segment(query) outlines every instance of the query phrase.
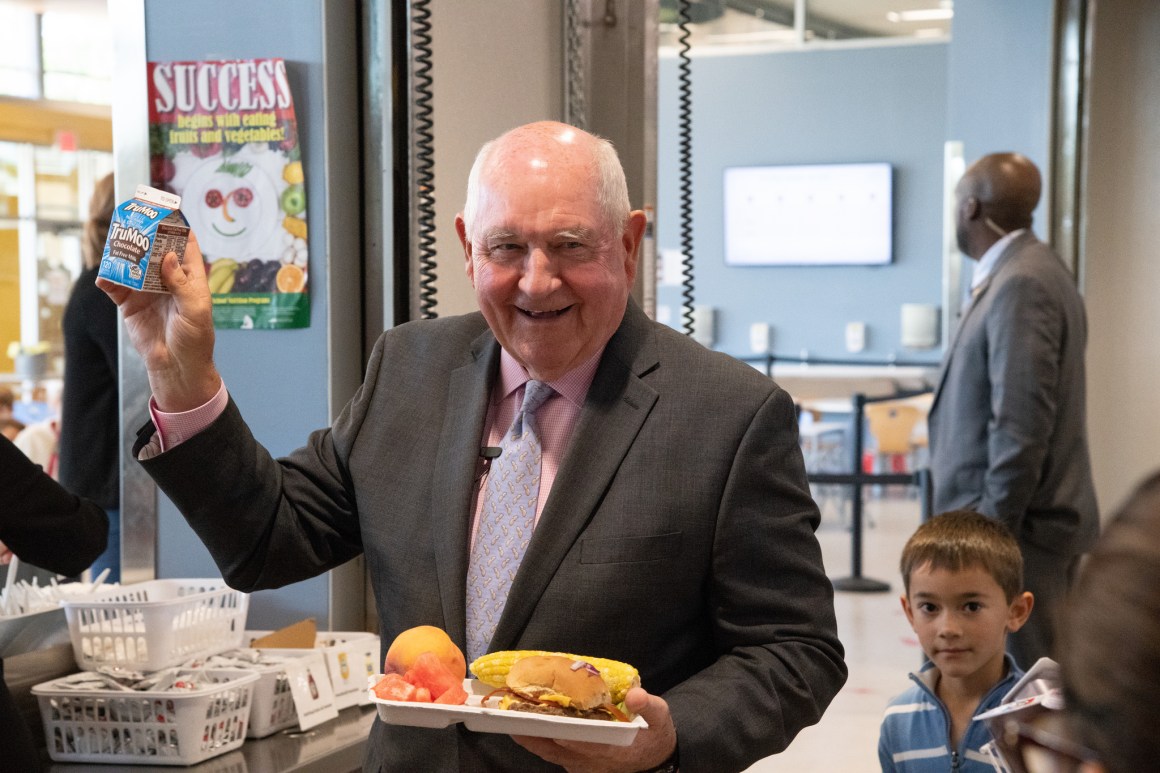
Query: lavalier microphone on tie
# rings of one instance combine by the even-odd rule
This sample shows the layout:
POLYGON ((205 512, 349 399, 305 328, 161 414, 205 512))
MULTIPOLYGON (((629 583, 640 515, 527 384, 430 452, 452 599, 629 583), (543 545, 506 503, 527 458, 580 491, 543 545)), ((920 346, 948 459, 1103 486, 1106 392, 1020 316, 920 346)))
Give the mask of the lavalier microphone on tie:
POLYGON ((502 447, 494 446, 484 446, 479 448, 479 457, 482 461, 477 466, 477 470, 475 478, 476 482, 480 482, 489 472, 493 460, 500 457, 502 453, 502 447))

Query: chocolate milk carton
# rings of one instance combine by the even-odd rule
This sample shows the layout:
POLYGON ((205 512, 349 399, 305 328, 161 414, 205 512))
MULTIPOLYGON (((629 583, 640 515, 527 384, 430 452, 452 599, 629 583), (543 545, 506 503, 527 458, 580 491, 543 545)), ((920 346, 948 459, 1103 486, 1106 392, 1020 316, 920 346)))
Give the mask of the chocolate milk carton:
POLYGON ((161 280, 160 271, 161 262, 168 252, 175 252, 180 262, 183 258, 190 228, 185 218, 179 210, 181 201, 180 196, 139 184, 133 199, 121 204, 114 210, 98 275, 114 282, 134 289, 155 292, 169 292, 161 280))

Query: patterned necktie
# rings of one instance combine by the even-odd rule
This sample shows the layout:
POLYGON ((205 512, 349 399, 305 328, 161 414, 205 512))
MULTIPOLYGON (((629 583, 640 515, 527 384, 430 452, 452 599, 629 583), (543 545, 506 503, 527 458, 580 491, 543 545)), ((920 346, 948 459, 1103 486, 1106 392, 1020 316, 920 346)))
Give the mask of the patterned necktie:
POLYGON ((486 653, 507 597, 510 586, 532 535, 539 492, 541 469, 541 445, 536 433, 534 413, 555 391, 543 382, 531 380, 526 383, 522 404, 511 426, 501 441, 502 454, 492 463, 487 480, 474 548, 471 552, 467 577, 467 629, 468 663, 486 653))

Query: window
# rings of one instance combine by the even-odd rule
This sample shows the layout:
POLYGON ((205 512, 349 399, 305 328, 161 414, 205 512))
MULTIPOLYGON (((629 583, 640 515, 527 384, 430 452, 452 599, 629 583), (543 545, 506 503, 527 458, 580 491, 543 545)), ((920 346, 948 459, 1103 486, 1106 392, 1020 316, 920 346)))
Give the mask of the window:
POLYGON ((4 29, 4 43, 0 48, 0 93, 15 97, 34 99, 40 97, 40 74, 39 55, 40 49, 39 18, 34 12, 9 8, 0 8, 0 28, 4 29))
POLYGON ((5 30, 4 45, 0 47, 0 95, 20 98, 100 104, 111 104, 111 87, 112 37, 107 16, 102 8, 91 13, 67 12, 48 12, 40 15, 32 11, 0 7, 0 28, 5 30))

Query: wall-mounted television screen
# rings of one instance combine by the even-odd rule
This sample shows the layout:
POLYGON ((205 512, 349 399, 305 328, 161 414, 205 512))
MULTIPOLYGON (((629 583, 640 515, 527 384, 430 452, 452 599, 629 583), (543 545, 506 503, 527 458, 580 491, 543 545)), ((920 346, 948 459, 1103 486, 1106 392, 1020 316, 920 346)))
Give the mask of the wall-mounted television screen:
POLYGON ((737 167, 724 169, 724 227, 726 264, 733 266, 821 265, 864 265, 887 264, 892 261, 892 169, 889 163, 737 167))

